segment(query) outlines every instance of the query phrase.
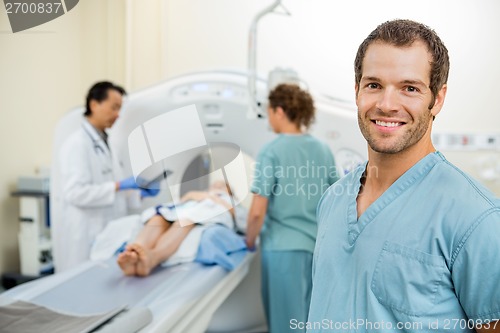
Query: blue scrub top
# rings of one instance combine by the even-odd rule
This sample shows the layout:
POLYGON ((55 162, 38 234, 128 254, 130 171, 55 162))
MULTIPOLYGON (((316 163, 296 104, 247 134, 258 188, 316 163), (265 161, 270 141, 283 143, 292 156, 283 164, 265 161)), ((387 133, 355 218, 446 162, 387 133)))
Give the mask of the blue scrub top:
POLYGON ((440 152, 428 155, 406 172, 357 219, 356 199, 360 188, 360 179, 367 165, 358 168, 328 189, 318 207, 318 238, 314 253, 312 297, 307 332, 438 332, 474 332, 472 320, 482 324, 500 317, 500 202, 486 189, 446 160, 440 152))
POLYGON ((254 193, 268 198, 268 206, 263 229, 261 233, 262 249, 268 251, 279 251, 302 250, 312 253, 314 249, 317 231, 316 211, 319 201, 326 189, 339 179, 333 155, 327 145, 308 134, 301 135, 285 134, 280 134, 277 138, 263 147, 257 158, 253 183, 251 190, 254 193))

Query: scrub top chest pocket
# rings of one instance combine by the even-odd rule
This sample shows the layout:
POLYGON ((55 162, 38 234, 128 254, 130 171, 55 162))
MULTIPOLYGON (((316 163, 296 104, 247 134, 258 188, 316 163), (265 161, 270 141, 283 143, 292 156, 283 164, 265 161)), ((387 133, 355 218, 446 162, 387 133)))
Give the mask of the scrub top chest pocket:
POLYGON ((436 298, 439 288, 442 287, 442 281, 446 268, 444 257, 429 254, 394 243, 386 241, 380 254, 374 271, 371 283, 371 290, 381 304, 395 310, 410 316, 421 316, 431 311, 436 303, 436 298))

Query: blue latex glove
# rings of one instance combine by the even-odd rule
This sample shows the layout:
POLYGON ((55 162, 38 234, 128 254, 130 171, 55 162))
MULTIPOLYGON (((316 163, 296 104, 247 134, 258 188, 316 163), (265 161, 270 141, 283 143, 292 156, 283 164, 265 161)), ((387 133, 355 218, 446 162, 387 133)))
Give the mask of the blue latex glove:
POLYGON ((158 182, 153 182, 149 184, 148 183, 147 188, 141 187, 141 196, 142 198, 147 197, 153 197, 157 195, 160 191, 160 183, 158 182))
POLYGON ((150 189, 141 189, 141 198, 148 197, 153 197, 157 195, 160 191, 160 189, 158 188, 152 188, 150 189))
POLYGON ((135 189, 139 189, 138 185, 137 185, 134 177, 132 176, 131 176, 119 182, 119 190, 135 189))

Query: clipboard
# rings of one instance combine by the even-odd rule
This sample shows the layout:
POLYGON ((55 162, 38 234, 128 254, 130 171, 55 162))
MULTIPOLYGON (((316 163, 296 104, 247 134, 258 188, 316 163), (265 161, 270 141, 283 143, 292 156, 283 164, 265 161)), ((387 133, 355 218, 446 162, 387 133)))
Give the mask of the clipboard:
POLYGON ((166 178, 174 172, 168 169, 159 170, 155 170, 152 168, 141 173, 141 175, 136 178, 136 184, 141 188, 149 189, 154 188, 160 188, 160 182, 163 180, 168 179, 166 178))

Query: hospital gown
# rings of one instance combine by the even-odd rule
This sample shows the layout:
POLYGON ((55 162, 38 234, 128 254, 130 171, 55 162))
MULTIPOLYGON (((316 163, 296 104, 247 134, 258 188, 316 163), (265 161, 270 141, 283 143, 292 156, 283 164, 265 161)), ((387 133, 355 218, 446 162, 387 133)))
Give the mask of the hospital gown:
POLYGON ((437 152, 428 155, 404 174, 357 219, 356 199, 360 188, 360 179, 366 167, 360 167, 330 188, 321 200, 318 210, 319 231, 314 255, 312 300, 308 322, 309 332, 473 332, 473 322, 484 323, 500 317, 500 290, 498 283, 500 272, 500 202, 491 193, 447 161, 441 153, 437 152))
MULTIPOLYGON (((240 215, 241 207, 235 205, 235 220, 227 208, 220 204, 219 204, 208 198, 200 201, 196 201, 192 200, 175 204, 171 202, 146 209, 141 215, 141 219, 146 222, 152 217, 157 214, 161 215, 166 220, 172 222, 180 220, 188 220, 198 224, 205 225, 220 224, 232 229, 237 229, 236 220, 240 220, 240 215)), ((233 206, 231 198, 227 193, 217 193, 218 196, 232 207, 233 206)))

